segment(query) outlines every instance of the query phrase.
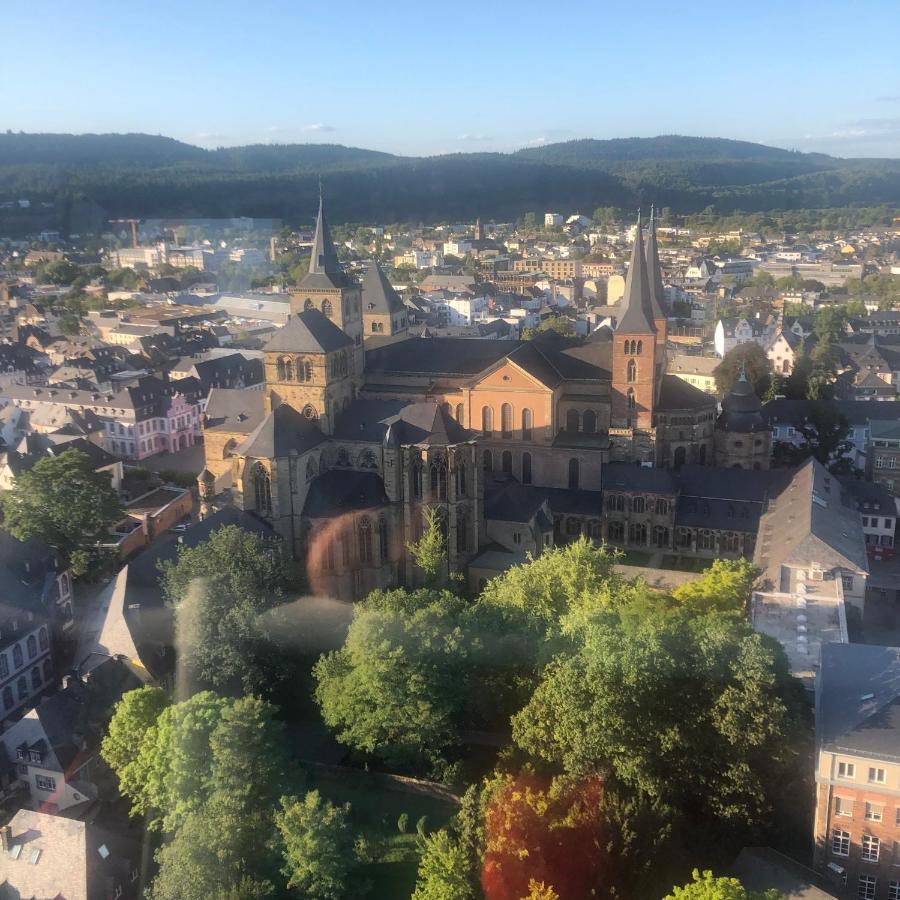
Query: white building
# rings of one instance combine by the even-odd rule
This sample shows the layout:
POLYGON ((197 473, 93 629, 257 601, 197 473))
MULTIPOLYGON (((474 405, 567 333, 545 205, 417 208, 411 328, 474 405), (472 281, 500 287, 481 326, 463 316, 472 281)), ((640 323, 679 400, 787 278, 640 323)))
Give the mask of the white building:
POLYGON ((564 217, 560 214, 552 212, 546 212, 544 216, 544 223, 545 227, 551 227, 560 226, 564 223, 564 217))

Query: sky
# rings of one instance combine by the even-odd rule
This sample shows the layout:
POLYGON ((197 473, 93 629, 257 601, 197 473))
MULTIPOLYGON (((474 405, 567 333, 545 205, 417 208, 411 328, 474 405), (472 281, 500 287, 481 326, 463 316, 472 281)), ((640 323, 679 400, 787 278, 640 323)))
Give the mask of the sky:
POLYGON ((682 134, 733 138, 840 156, 900 156, 900 4, 899 0, 708 2, 704 0, 554 2, 526 0, 468 2, 308 0, 118 0, 3 0, 0 15, 0 129, 33 132, 142 132, 165 135, 206 147, 261 143, 337 143, 410 155, 509 150, 583 137, 604 138, 682 134))

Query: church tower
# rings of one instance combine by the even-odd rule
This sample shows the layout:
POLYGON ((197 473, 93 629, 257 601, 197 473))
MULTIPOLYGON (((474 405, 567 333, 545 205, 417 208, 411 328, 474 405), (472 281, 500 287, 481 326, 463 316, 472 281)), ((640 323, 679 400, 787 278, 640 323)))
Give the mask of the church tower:
POLYGON ((664 348, 667 340, 667 313, 668 305, 666 301, 658 252, 655 217, 651 209, 651 214, 646 247, 646 256, 653 314, 653 319, 657 334, 657 344, 664 348))
POLYGON ((772 440, 771 428, 762 416, 762 404, 742 368, 737 380, 722 403, 723 410, 716 423, 714 439, 715 445, 715 465, 721 467, 748 469, 769 469, 771 464, 772 440))
POLYGON ((309 270, 292 294, 291 305, 292 314, 315 309, 319 310, 349 337, 353 345, 352 354, 351 376, 361 380, 364 364, 361 287, 351 278, 344 273, 340 265, 327 223, 324 200, 320 189, 320 199, 309 270))
POLYGON ((628 428, 647 431, 653 427, 653 412, 657 397, 657 386, 662 374, 657 372, 658 351, 654 309, 641 223, 639 215, 635 235, 634 245, 619 316, 613 340, 612 369, 611 424, 612 428, 628 428))

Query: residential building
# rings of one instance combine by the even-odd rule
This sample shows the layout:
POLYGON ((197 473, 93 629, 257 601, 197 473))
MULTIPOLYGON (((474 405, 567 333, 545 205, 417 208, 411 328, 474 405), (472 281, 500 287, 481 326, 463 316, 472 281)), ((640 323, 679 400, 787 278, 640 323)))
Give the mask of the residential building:
POLYGON ((547 212, 544 216, 544 223, 545 227, 552 227, 561 226, 564 221, 564 217, 560 214, 553 212, 547 212))
POLYGON ((816 793, 814 864, 838 889, 839 896, 851 896, 871 900, 890 900, 900 893, 900 648, 860 644, 824 643, 815 693, 816 744, 815 769, 816 793))
POLYGON ((721 358, 739 344, 756 341, 764 350, 773 335, 773 323, 764 323, 757 319, 750 319, 735 317, 727 317, 718 320, 714 334, 714 344, 715 352, 721 358))
POLYGON ((867 475, 875 482, 882 485, 892 494, 900 496, 900 419, 873 419, 869 419, 869 442, 867 454, 867 475))
POLYGON ((669 358, 668 371, 693 386, 711 395, 716 395, 717 391, 714 372, 721 361, 719 357, 706 357, 684 354, 674 354, 669 358))

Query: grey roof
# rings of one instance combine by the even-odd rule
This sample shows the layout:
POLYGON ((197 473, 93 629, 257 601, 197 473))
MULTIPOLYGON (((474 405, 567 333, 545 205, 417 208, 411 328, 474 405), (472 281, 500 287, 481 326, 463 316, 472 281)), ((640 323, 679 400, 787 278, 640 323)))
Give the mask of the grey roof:
POLYGON ((412 337, 366 351, 366 373, 401 373, 409 375, 447 375, 453 377, 478 374, 501 359, 509 355, 519 344, 512 341, 499 341, 444 337, 412 337))
POLYGON ((324 199, 320 193, 320 199, 314 239, 308 273, 300 282, 299 289, 335 289, 349 285, 349 279, 342 271, 326 220, 324 199))
POLYGON ((318 309, 308 309, 292 316, 284 327, 280 329, 264 347, 264 351, 278 351, 304 353, 329 353, 347 346, 352 346, 351 338, 318 309))
POLYGON ((696 387, 676 375, 664 374, 662 380, 660 395, 655 409, 659 412, 708 409, 713 412, 717 406, 715 397, 696 387))
POLYGON ((353 510, 370 509, 386 505, 389 501, 381 478, 376 472, 335 469, 318 476, 310 485, 303 511, 304 516, 312 518, 322 518, 353 510))
POLYGON ((264 404, 265 398, 263 392, 243 389, 235 389, 213 388, 210 392, 205 414, 206 418, 204 430, 219 430, 249 433, 259 425, 264 416, 264 404))
POLYGON ((790 483, 770 504, 761 521, 754 559, 776 591, 781 588, 781 565, 808 566, 815 561, 826 570, 843 569, 867 573, 868 565, 864 535, 859 514, 838 480, 812 457, 795 471, 790 483))
POLYGON ((838 895, 824 877, 798 862, 769 847, 744 847, 731 867, 730 874, 739 879, 745 890, 760 893, 773 888, 783 900, 837 900, 838 895))
POLYGON ((433 401, 426 401, 410 403, 403 400, 374 400, 360 398, 353 402, 339 417, 334 433, 336 439, 353 441, 382 442, 390 430, 391 438, 401 444, 423 444, 432 443, 444 445, 460 443, 473 439, 476 434, 464 428, 449 415, 443 406, 433 401))
POLYGON ((611 462, 603 467, 601 471, 602 488, 604 492, 611 491, 643 491, 654 493, 673 495, 677 493, 677 483, 671 471, 665 469, 644 467, 628 463, 611 462))
POLYGON ((651 214, 646 249, 646 258, 651 299, 651 305, 654 321, 667 318, 665 294, 663 286, 661 269, 659 261, 655 221, 652 211, 651 214))
POLYGON ((678 353, 670 357, 668 367, 669 373, 693 374, 707 376, 712 376, 721 361, 718 357, 708 357, 678 353))
POLYGON ((362 309, 365 314, 366 312, 387 315, 405 311, 405 306, 399 295, 390 284, 376 261, 371 260, 366 262, 366 268, 362 283, 362 309))
MULTIPOLYGON (((900 401, 852 400, 834 400, 829 403, 831 408, 846 418, 853 425, 866 425, 870 419, 874 419, 900 421, 900 401)), ((769 401, 763 405, 763 416, 772 424, 786 423, 799 424, 808 418, 817 401, 781 398, 769 401)))
POLYGON ((882 483, 865 481, 849 477, 840 479, 847 493, 854 503, 861 514, 868 515, 876 514, 884 516, 897 517, 897 509, 894 497, 882 483))
POLYGON ((816 742, 820 749, 846 752, 900 763, 900 648, 859 644, 827 643, 822 646, 820 668, 816 684, 816 742))
POLYGON ((536 516, 539 528, 552 528, 552 524, 545 521, 541 511, 545 503, 549 506, 551 514, 568 514, 586 516, 600 516, 602 508, 602 493, 598 491, 560 488, 547 488, 521 484, 511 476, 495 473, 487 479, 485 486, 485 518, 500 521, 526 523, 536 516))
POLYGON ((282 404, 269 413, 235 450, 237 455, 261 459, 285 458, 292 451, 303 454, 326 439, 316 422, 305 417, 288 404, 282 404))
POLYGON ((617 322, 617 332, 621 334, 655 334, 653 303, 646 259, 644 253, 643 237, 641 223, 639 215, 636 229, 631 261, 627 275, 624 294, 621 304, 624 310, 617 322))
POLYGON ((761 414, 762 404, 753 387, 742 370, 727 396, 722 400, 723 411, 716 425, 726 431, 746 433, 769 430, 769 426, 761 414))

